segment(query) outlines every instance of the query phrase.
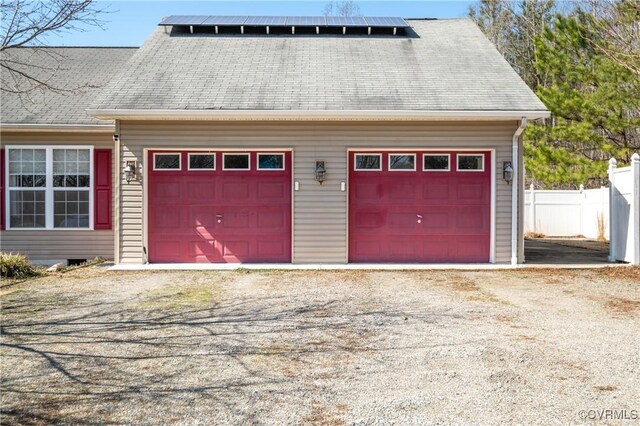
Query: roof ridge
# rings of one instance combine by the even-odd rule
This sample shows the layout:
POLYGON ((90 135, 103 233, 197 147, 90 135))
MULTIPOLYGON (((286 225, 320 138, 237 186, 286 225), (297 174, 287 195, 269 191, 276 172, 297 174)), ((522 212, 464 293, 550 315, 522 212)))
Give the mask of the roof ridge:
POLYGON ((79 49, 139 49, 141 46, 17 46, 13 48, 24 49, 28 48, 37 49, 45 48, 50 49, 54 48, 79 49))

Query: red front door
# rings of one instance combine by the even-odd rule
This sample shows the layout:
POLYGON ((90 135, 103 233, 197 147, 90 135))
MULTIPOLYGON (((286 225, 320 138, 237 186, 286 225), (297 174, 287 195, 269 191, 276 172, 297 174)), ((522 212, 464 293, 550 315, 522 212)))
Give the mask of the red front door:
POLYGON ((491 179, 491 153, 486 151, 470 152, 442 151, 438 152, 424 151, 399 152, 379 151, 349 152, 349 262, 488 262, 490 250, 491 179))
POLYGON ((148 256, 150 262, 291 262, 291 152, 223 152, 149 151, 148 156, 148 256))

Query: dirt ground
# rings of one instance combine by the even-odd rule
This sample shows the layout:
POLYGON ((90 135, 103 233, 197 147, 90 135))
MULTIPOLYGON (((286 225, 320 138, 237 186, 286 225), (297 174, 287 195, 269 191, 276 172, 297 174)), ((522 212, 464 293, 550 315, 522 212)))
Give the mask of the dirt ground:
POLYGON ((111 272, 95 266, 21 282, 2 281, 1 386, 2 424, 318 424, 322 425, 453 424, 609 424, 614 420, 591 420, 607 409, 631 417, 640 413, 640 354, 638 338, 640 327, 640 268, 625 267, 584 270, 522 269, 503 271, 271 271, 111 272))

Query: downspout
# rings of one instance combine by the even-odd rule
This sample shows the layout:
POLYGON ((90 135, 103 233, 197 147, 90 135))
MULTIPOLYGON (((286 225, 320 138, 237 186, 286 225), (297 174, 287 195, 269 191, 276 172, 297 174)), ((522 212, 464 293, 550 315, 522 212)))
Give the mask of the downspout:
POLYGON ((511 264, 515 266, 518 262, 518 212, 519 202, 518 198, 519 180, 520 179, 519 174, 519 140, 526 126, 527 122, 526 117, 522 117, 519 126, 515 132, 512 139, 512 166, 513 170, 512 189, 512 225, 511 230, 512 234, 511 247, 511 264))

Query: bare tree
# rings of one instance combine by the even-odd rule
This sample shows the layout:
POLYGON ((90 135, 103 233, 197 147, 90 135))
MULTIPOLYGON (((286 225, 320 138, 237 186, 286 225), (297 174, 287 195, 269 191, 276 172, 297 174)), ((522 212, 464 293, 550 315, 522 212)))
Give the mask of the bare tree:
POLYGON ((41 61, 28 60, 29 55, 17 54, 18 48, 43 46, 47 36, 72 31, 85 31, 87 27, 94 26, 101 27, 105 23, 97 17, 106 9, 97 7, 93 0, 0 0, 0 36, 2 40, 0 47, 0 65, 1 77, 0 91, 23 95, 38 90, 48 90, 56 92, 76 91, 79 87, 57 86, 53 79, 63 66, 64 56, 49 50, 39 50, 33 54, 47 56, 41 61))
POLYGON ((343 1, 331 1, 326 4, 323 10, 323 16, 361 16, 360 8, 356 2, 352 0, 347 0, 343 1))

